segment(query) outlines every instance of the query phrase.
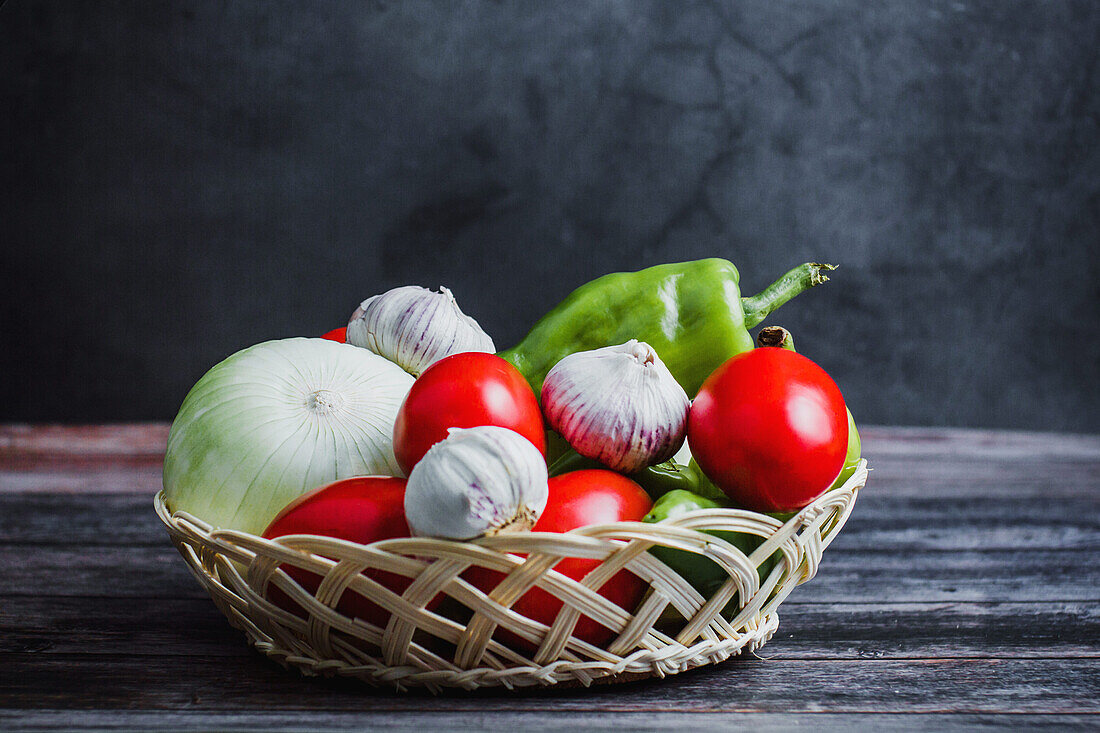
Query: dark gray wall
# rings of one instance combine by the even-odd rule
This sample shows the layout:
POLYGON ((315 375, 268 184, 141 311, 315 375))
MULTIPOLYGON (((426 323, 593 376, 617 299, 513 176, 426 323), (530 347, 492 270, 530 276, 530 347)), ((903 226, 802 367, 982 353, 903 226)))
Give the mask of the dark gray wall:
POLYGON ((774 320, 796 331, 799 347, 835 375, 860 422, 1100 431, 1100 67, 1100 3, 1061 1, 607 2, 213 2, 51 3, 10 0, 0 10, 1 420, 74 421, 171 418, 189 386, 213 363, 240 347, 269 338, 318 333, 341 324, 361 298, 400 284, 448 285, 503 347, 518 339, 537 316, 578 284, 605 272, 716 254, 736 261, 750 293, 802 260, 841 263, 833 281, 791 303, 774 320))

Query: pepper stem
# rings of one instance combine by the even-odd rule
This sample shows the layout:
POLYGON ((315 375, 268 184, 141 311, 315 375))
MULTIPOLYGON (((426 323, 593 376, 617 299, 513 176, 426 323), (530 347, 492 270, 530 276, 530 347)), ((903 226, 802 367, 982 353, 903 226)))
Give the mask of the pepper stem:
POLYGON ((751 328, 759 324, 770 314, 782 305, 803 291, 825 282, 829 279, 823 272, 837 269, 835 265, 820 263, 805 263, 794 268, 756 295, 742 299, 746 328, 751 328))

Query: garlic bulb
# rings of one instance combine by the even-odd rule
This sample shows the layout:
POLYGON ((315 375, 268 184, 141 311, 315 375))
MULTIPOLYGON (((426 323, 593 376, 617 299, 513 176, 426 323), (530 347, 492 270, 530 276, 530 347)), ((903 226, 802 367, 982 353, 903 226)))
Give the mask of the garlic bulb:
POLYGON ((462 540, 509 531, 530 529, 545 508, 548 497, 547 467, 541 453, 528 439, 510 429, 494 426, 481 426, 467 429, 453 428, 448 431, 448 437, 433 446, 415 466, 409 476, 404 503, 407 522, 413 535, 462 540))
POLYGON ((614 470, 629 473, 666 460, 675 454, 684 442, 690 400, 687 395, 651 346, 633 339, 624 344, 571 354, 557 363, 547 375, 542 388, 542 406, 550 427, 563 436, 578 453, 600 461, 614 470))
POLYGON ((347 326, 347 342, 369 350, 394 362, 416 377, 433 363, 449 355, 464 352, 495 353, 495 344, 475 320, 462 312, 450 291, 442 286, 437 293, 419 286, 402 286, 372 297, 362 302, 352 315, 347 326))

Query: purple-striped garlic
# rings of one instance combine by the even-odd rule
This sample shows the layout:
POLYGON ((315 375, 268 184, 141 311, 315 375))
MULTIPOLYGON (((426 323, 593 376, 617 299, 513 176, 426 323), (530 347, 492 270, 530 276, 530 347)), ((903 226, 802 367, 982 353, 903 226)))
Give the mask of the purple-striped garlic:
POLYGON ((543 411, 551 428, 561 434, 578 453, 601 462, 615 470, 627 473, 667 460, 674 455, 684 442, 690 402, 686 393, 649 344, 632 339, 624 344, 571 354, 557 363, 546 376, 541 393, 543 411))
POLYGON ((474 319, 464 314, 447 288, 441 286, 438 293, 419 286, 402 286, 372 297, 362 302, 352 315, 347 326, 347 342, 370 350, 394 362, 414 376, 419 376, 428 366, 449 355, 464 352, 495 352, 495 344, 474 319))

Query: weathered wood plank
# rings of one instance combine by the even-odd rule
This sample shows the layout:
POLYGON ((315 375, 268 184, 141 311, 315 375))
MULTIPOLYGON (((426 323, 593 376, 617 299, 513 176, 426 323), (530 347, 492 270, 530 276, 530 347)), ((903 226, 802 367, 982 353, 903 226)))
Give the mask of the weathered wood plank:
POLYGON ((62 464, 37 463, 23 467, 14 466, 0 461, 0 494, 23 494, 52 493, 64 495, 81 494, 136 494, 151 499, 162 486, 162 456, 121 463, 113 459, 76 465, 67 461, 62 464))
POLYGON ((138 655, 240 657, 249 654, 243 634, 232 627, 208 598, 185 598, 177 599, 36 596, 6 598, 0 608, 0 652, 138 655))
POLYGON ((889 548, 847 551, 843 546, 832 545, 826 552, 818 576, 795 591, 800 602, 848 602, 852 603, 920 601, 929 602, 971 601, 1095 601, 1100 591, 1100 569, 1091 553, 1051 550, 914 552, 889 548))
POLYGON ((523 693, 498 690, 433 697, 422 694, 400 695, 368 688, 354 681, 309 679, 271 664, 258 655, 234 665, 206 657, 129 657, 85 655, 0 654, 0 665, 7 679, 0 689, 0 708, 17 707, 32 699, 42 708, 73 708, 202 709, 224 711, 317 710, 327 712, 371 711, 377 713, 417 711, 580 713, 604 709, 616 712, 948 712, 1039 712, 1088 713, 1100 711, 1100 683, 1095 660, 924 660, 920 662, 883 660, 761 660, 750 656, 659 681, 571 690, 523 693))
POLYGON ((964 495, 985 500, 1025 497, 1040 501, 1094 495, 1100 483, 1100 464, 1092 461, 1032 461, 1013 463, 989 459, 965 460, 950 456, 926 460, 878 458, 872 455, 868 460, 872 470, 865 495, 874 493, 894 497, 909 496, 929 498, 949 498, 964 495))
MULTIPOLYGON (((1100 603, 925 603, 811 604, 788 601, 781 609, 781 624, 775 639, 760 653, 762 657, 787 660, 804 659, 1055 658, 1100 658, 1100 603)), ((208 599, 8 597, 0 608, 0 652, 67 654, 186 656, 225 657, 228 664, 249 654, 243 634, 232 628, 208 599)))
MULTIPOLYGON (((1100 462, 1052 462, 1033 461, 1012 466, 1001 462, 962 460, 948 457, 932 460, 900 460, 876 457, 868 453, 872 471, 864 497, 872 494, 893 497, 949 498, 964 495, 986 500, 1027 497, 1038 500, 1094 496, 1100 484, 1100 462)), ((150 499, 161 487, 161 457, 123 461, 107 460, 77 464, 66 462, 53 464, 39 463, 18 467, 0 460, 0 494, 58 493, 140 494, 150 499)))
POLYGON ((0 728, 11 731, 84 730, 210 730, 233 731, 278 730, 282 731, 355 730, 380 727, 388 731, 416 733, 433 730, 448 731, 520 730, 532 733, 556 733, 566 728, 577 731, 649 731, 660 733, 688 730, 766 730, 776 733, 794 733, 809 730, 831 733, 849 733, 853 730, 896 731, 956 731, 1020 729, 1061 731, 1095 730, 1100 722, 1095 714, 1072 715, 1039 713, 993 714, 919 713, 896 714, 815 712, 798 713, 686 712, 665 711, 639 712, 579 711, 554 715, 506 711, 486 713, 422 712, 380 713, 331 713, 312 711, 257 712, 94 710, 0 710, 0 728))
MULTIPOLYGON (((989 549, 1100 549, 1100 490, 1092 497, 1081 496, 1042 502, 1029 498, 1011 497, 994 501, 969 495, 939 498, 896 496, 873 492, 862 496, 834 547, 873 550, 879 548, 944 550, 989 549)), ((154 512, 149 496, 130 494, 38 494, 0 495, 0 542, 11 543, 65 544, 70 546, 113 544, 164 546, 167 534, 154 512)))
MULTIPOLYGON (((849 551, 835 545, 827 551, 817 578, 795 590, 792 599, 800 602, 833 603, 1000 601, 1005 602, 1052 601, 1100 601, 1100 566, 1092 553, 1053 550, 928 552, 916 553, 907 550, 849 551)), ((107 547, 70 549, 62 546, 15 545, 0 549, 0 585, 7 595, 39 595, 186 598, 203 597, 204 592, 188 571, 173 547, 107 547)))
POLYGON ((1100 436, 1062 433, 1015 431, 962 428, 882 426, 870 425, 859 428, 861 436, 875 446, 875 454, 881 457, 911 456, 931 458, 946 455, 986 459, 1019 460, 1029 458, 1087 460, 1100 461, 1100 436))
MULTIPOLYGON (((972 496, 1031 496, 1039 498, 1092 495, 1100 484, 1100 436, 1089 436, 973 430, 868 427, 864 432, 864 450, 873 468, 868 490, 892 496, 947 497, 965 493, 972 496)), ((40 426, 0 425, 0 493, 79 492, 154 494, 160 487, 160 462, 168 427, 163 424, 101 426, 40 426)))
POLYGON ((785 727, 918 729, 1006 725, 1064 728, 1098 723, 1100 632, 1100 437, 962 430, 865 428, 865 450, 875 471, 847 528, 827 553, 818 577, 797 591, 781 610, 780 632, 759 655, 658 683, 573 692, 456 694, 437 698, 380 693, 345 681, 305 680, 250 651, 187 572, 152 511, 167 425, 0 427, 0 708, 0 726, 48 729, 80 727, 319 727, 473 728, 495 727, 663 730, 709 724, 785 727))
POLYGON ((0 542, 9 543, 87 545, 117 544, 132 545, 164 545, 168 537, 165 527, 154 512, 152 497, 130 493, 114 494, 30 494, 0 494, 0 542))
POLYGON ((760 653, 763 657, 781 659, 883 658, 887 659, 959 658, 1100 657, 1100 602, 1047 603, 808 603, 787 601, 780 608, 781 625, 774 639, 760 653))
MULTIPOLYGON (((880 456, 907 456, 930 457, 950 455, 991 458, 996 457, 1015 460, 1023 456, 1100 460, 1100 436, 1057 433, 956 428, 907 427, 869 425, 860 427, 861 436, 875 447, 874 453, 880 456)), ((163 453, 170 424, 161 422, 82 425, 48 425, 0 424, 0 457, 17 453, 39 455, 147 455, 163 453)))
POLYGON ((154 494, 161 486, 161 469, 169 426, 164 423, 68 426, 60 425, 0 425, 0 494, 45 492, 62 493, 86 492, 154 494))
POLYGON ((0 461, 16 456, 33 456, 46 460, 51 456, 89 457, 102 456, 152 456, 163 455, 167 441, 169 424, 161 422, 137 423, 76 425, 40 424, 0 424, 0 461))

